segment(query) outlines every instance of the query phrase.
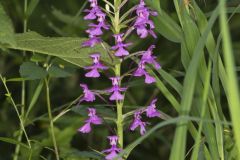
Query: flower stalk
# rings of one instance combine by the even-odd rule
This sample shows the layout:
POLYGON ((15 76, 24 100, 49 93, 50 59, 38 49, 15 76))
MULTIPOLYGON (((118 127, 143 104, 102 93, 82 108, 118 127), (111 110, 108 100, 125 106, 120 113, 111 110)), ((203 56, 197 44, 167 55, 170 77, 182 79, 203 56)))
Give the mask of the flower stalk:
MULTIPOLYGON (((116 100, 117 110, 117 132, 118 140, 120 148, 123 148, 123 143, 124 139, 123 138, 123 100, 116 100)), ((119 25, 120 19, 120 10, 121 0, 114 0, 114 11, 115 9, 114 16, 114 23, 113 27, 114 27, 115 34, 119 34, 120 32, 120 23, 119 25)), ((117 77, 121 77, 121 63, 115 65, 115 76, 117 77)), ((121 79, 119 82, 119 86, 121 87, 121 79)))
MULTIPOLYGON (((108 153, 105 157, 106 160, 113 160, 124 147, 124 134, 123 136, 124 120, 123 109, 125 97, 125 91, 127 90, 127 86, 123 87, 121 83, 122 79, 128 72, 122 75, 121 74, 121 67, 124 63, 123 62, 130 54, 127 47, 133 44, 125 41, 126 36, 135 29, 138 36, 142 39, 150 35, 156 38, 156 35, 153 30, 155 27, 152 20, 151 21, 150 16, 156 16, 157 13, 148 8, 143 0, 138 1, 141 2, 129 12, 120 17, 120 10, 128 0, 114 0, 113 4, 106 0, 106 9, 102 9, 98 4, 98 0, 88 0, 90 3, 90 8, 83 11, 88 13, 84 18, 86 20, 95 20, 94 23, 89 23, 89 29, 86 30, 89 36, 88 40, 82 43, 82 47, 92 47, 102 42, 101 35, 103 35, 103 30, 108 30, 111 28, 115 39, 115 43, 111 48, 116 58, 119 58, 120 62, 113 67, 114 75, 108 78, 112 81, 112 86, 109 88, 104 90, 103 93, 110 95, 109 100, 116 102, 116 110, 117 114, 116 123, 117 130, 115 135, 108 136, 112 148, 102 151, 102 153, 108 153), (135 21, 133 25, 127 31, 123 31, 126 24, 124 20, 135 9, 137 17, 131 18, 130 19, 135 21), (107 23, 106 15, 111 19, 112 27, 107 23), (110 6, 114 11, 110 11, 110 6)), ((147 51, 141 51, 141 59, 138 65, 138 68, 131 71, 134 71, 132 75, 136 77, 145 77, 145 83, 148 84, 155 82, 155 79, 147 71, 145 65, 149 64, 153 64, 156 69, 161 69, 160 65, 156 62, 156 57, 151 54, 155 46, 151 45, 147 51)), ((146 112, 146 115, 150 118, 155 117, 159 117, 160 115, 155 106, 156 98, 146 109, 134 111, 134 118, 130 128, 131 132, 140 127, 140 134, 143 135, 146 131, 145 127, 148 123, 141 120, 142 114, 146 112)), ((85 77, 92 78, 99 78, 101 74, 98 72, 110 68, 101 63, 101 53, 96 52, 89 56, 93 61, 91 66, 84 67, 84 69, 89 71, 85 75, 85 77)), ((92 108, 88 108, 89 112, 89 117, 85 122, 85 124, 77 130, 82 133, 88 133, 92 131, 91 125, 93 124, 98 125, 102 123, 95 113, 96 113, 96 109, 92 108)), ((83 90, 83 97, 79 100, 79 104, 84 101, 91 102, 95 101, 95 94, 102 99, 99 93, 89 90, 86 84, 80 84, 83 90)))
POLYGON ((50 98, 49 83, 49 79, 45 78, 46 90, 46 95, 47 105, 48 113, 50 124, 50 130, 52 138, 52 140, 54 148, 55 156, 56 156, 56 160, 60 160, 59 155, 57 144, 55 135, 54 130, 54 124, 52 115, 51 106, 50 98))

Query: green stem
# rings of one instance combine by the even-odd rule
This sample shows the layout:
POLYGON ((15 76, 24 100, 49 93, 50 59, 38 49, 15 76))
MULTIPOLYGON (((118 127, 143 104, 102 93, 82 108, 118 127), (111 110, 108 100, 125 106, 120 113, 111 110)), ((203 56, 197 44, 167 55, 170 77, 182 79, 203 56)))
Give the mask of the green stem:
MULTIPOLYGON (((123 101, 116 101, 117 109, 117 133, 119 140, 119 144, 122 149, 123 147, 123 110, 122 112, 123 108, 123 101)), ((120 77, 121 73, 120 74, 121 70, 121 64, 117 64, 116 66, 115 64, 115 75, 119 77, 120 77)), ((119 85, 121 86, 121 80, 119 85)))
MULTIPOLYGON (((122 149, 123 147, 123 115, 123 101, 116 101, 117 109, 117 133, 119 140, 119 144, 122 149)), ((114 7, 115 13, 114 18, 114 22, 113 26, 115 34, 121 33, 120 32, 120 9, 119 7, 121 3, 121 0, 114 0, 114 7)), ((121 63, 115 65, 115 76, 120 77, 121 77, 121 63)), ((121 86, 121 80, 119 83, 119 86, 121 86)))
POLYGON ((31 148, 31 144, 27 134, 24 127, 24 123, 19 112, 17 108, 17 106, 11 95, 11 94, 8 88, 6 83, 6 79, 2 77, 1 73, 0 76, 0 78, 4 86, 7 93, 6 95, 10 100, 10 101, 14 108, 16 112, 20 122, 21 131, 22 130, 26 138, 27 142, 29 146, 29 148, 31 148))
MULTIPOLYGON (((24 117, 25 111, 25 107, 26 91, 26 84, 24 80, 22 82, 21 97, 21 117, 24 117)), ((17 144, 15 150, 13 160, 18 160, 18 156, 20 151, 20 146, 21 148, 20 144, 17 144)), ((24 15, 23 26, 23 32, 26 32, 27 30, 27 19, 24 15)), ((20 130, 20 132, 17 139, 18 139, 19 143, 20 142, 22 141, 23 131, 24 130, 20 130)), ((26 16, 27 8, 28 0, 24 0, 24 13, 26 16)), ((23 52, 23 56, 24 58, 26 54, 24 50, 23 52)))
POLYGON ((56 160, 60 160, 58 151, 56 139, 54 131, 54 124, 52 114, 51 108, 50 97, 49 84, 49 80, 47 79, 45 79, 46 89, 46 95, 47 105, 48 113, 50 124, 50 130, 52 138, 52 140, 53 144, 56 157, 56 160))

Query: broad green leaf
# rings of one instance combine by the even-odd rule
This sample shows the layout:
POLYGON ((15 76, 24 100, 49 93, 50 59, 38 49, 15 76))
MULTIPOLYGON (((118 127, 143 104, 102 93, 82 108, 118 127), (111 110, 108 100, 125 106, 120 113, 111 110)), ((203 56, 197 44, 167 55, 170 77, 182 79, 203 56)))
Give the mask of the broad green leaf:
POLYGON ((92 48, 88 47, 82 47, 81 44, 88 39, 84 38, 70 37, 45 37, 40 35, 35 32, 26 32, 28 33, 16 34, 16 37, 17 45, 13 47, 9 47, 9 48, 34 52, 58 57, 63 59, 73 64, 83 67, 92 63, 92 61, 89 55, 97 52, 101 53, 101 59, 102 61, 111 65, 117 62, 116 57, 114 60, 110 58, 109 54, 106 50, 106 48, 108 48, 107 44, 103 43, 96 46, 92 48))
POLYGON ((7 45, 11 46, 15 46, 16 44, 14 35, 14 31, 12 23, 10 19, 5 12, 3 7, 1 3, 0 4, 0 47, 3 46, 7 45))
POLYGON ((20 73, 21 77, 26 79, 29 80, 42 79, 46 77, 47 75, 47 71, 41 67, 32 62, 24 62, 20 67, 20 73))

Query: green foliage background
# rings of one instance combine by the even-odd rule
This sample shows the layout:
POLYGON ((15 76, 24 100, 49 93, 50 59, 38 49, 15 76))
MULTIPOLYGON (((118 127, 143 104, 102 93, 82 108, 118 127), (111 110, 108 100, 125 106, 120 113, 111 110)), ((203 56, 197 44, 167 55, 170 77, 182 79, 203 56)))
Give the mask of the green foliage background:
MULTIPOLYGON (((158 12, 159 16, 154 19, 158 38, 141 40, 134 34, 128 39, 135 44, 129 49, 132 53, 141 50, 146 50, 151 43, 157 46, 154 52, 162 66, 161 70, 157 71, 149 66, 149 70, 157 80, 156 84, 147 87, 142 79, 134 79, 128 84, 131 88, 127 94, 124 109, 125 113, 142 106, 146 106, 152 98, 158 97, 158 108, 162 113, 163 119, 152 120, 148 128, 149 132, 143 137, 139 139, 139 133, 124 132, 126 150, 121 154, 128 154, 132 151, 128 159, 132 160, 185 159, 220 159, 239 160, 237 147, 240 143, 239 138, 234 138, 234 134, 240 136, 240 129, 238 125, 240 112, 239 91, 240 49, 240 14, 240 0, 228 0, 226 9, 229 20, 224 19, 224 11, 221 4, 215 0, 205 1, 201 0, 191 1, 187 8, 181 0, 146 0, 147 4, 158 12), (231 37, 231 42, 228 38, 228 29, 226 24, 228 24, 231 37)), ((112 134, 106 126, 95 127, 94 132, 88 135, 83 135, 77 132, 86 116, 85 108, 90 105, 96 107, 104 117, 115 117, 115 109, 99 100, 93 104, 82 105, 81 108, 75 106, 77 98, 82 94, 79 83, 87 83, 92 88, 103 89, 111 85, 106 76, 100 80, 86 79, 82 67, 91 64, 87 54, 97 51, 101 51, 104 62, 112 65, 119 62, 110 58, 104 48, 100 45, 93 49, 83 49, 79 47, 81 43, 87 36, 85 32, 88 23, 83 20, 82 10, 86 4, 86 0, 29 0, 29 9, 24 13, 24 1, 14 0, 0 0, 0 73, 6 78, 6 82, 11 94, 7 94, 2 81, 0 85, 0 160, 12 159, 16 145, 21 145, 19 160, 28 160, 29 152, 25 137, 20 144, 17 138, 20 134, 19 119, 11 103, 11 97, 15 100, 17 108, 21 111, 21 82, 26 79, 27 117, 22 117, 27 132, 31 140, 32 148, 32 160, 45 159, 55 159, 51 140, 46 103, 46 93, 43 79, 49 76, 51 77, 50 88, 51 103, 55 120, 55 133, 60 152, 60 157, 65 160, 77 160, 102 159, 102 155, 97 152, 108 147, 107 135, 112 134), (24 19, 27 20, 27 33, 23 33, 24 19), (26 57, 22 57, 24 51, 26 51, 26 57), (51 62, 51 66, 47 66, 51 62)), ((110 33, 106 33, 103 38, 106 42, 105 47, 114 43, 110 33)), ((130 0, 128 4, 123 8, 123 13, 136 4, 138 0, 130 0)), ((123 72, 127 72, 132 62, 128 61, 123 65, 123 72)), ((126 131, 131 120, 127 117, 125 127, 126 131)), ((113 73, 104 73, 108 76, 113 73)))

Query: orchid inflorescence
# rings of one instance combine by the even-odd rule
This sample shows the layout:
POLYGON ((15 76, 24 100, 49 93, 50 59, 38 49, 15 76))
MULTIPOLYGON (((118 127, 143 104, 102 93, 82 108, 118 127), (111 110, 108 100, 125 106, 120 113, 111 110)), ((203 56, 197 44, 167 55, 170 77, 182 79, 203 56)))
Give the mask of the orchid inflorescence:
MULTIPOLYGON (((88 14, 83 18, 86 20, 95 20, 97 24, 91 23, 89 25, 89 29, 86 30, 86 33, 90 36, 88 40, 82 43, 82 47, 93 47, 98 44, 103 42, 100 36, 104 34, 104 30, 108 30, 112 27, 107 23, 108 10, 105 10, 100 7, 97 0, 88 0, 90 3, 90 9, 86 9, 85 12, 88 14)), ((121 82, 122 78, 121 75, 115 73, 115 75, 109 78, 112 82, 112 87, 104 90, 100 93, 96 91, 90 90, 86 84, 80 84, 83 90, 83 96, 80 98, 79 103, 86 102, 92 102, 96 100, 96 96, 101 98, 100 94, 102 93, 106 94, 110 94, 109 101, 114 101, 118 104, 124 102, 124 97, 128 87, 122 87, 121 82)), ((148 8, 145 3, 144 0, 140 0, 140 2, 134 9, 136 16, 132 25, 137 34, 141 39, 145 38, 149 35, 154 36, 152 37, 157 38, 156 34, 153 31, 155 27, 153 21, 149 18, 152 16, 157 16, 157 13, 148 8)), ((150 75, 147 70, 147 65, 154 65, 155 70, 161 68, 160 64, 156 61, 156 57, 152 55, 153 49, 156 47, 152 44, 147 50, 142 52, 138 56, 140 55, 141 57, 138 63, 138 67, 133 71, 132 76, 136 77, 140 77, 145 76, 145 84, 150 84, 156 81, 155 78, 150 75)), ((133 131, 140 127, 140 134, 144 135, 146 131, 146 125, 150 123, 142 121, 143 114, 145 113, 146 117, 150 118, 157 117, 161 117, 160 112, 156 109, 156 105, 157 99, 154 99, 148 107, 143 108, 139 109, 134 112, 133 122, 131 124, 129 128, 132 132, 133 131)), ((121 64, 125 57, 131 55, 127 49, 133 43, 128 43, 124 42, 126 38, 127 34, 122 32, 117 32, 113 24, 113 36, 115 39, 115 45, 111 47, 115 57, 119 58, 121 64)), ((94 53, 89 56, 92 60, 92 65, 84 68, 88 71, 85 75, 85 77, 98 78, 100 77, 100 72, 111 68, 104 65, 101 61, 101 53, 94 53)), ((88 118, 85 122, 85 124, 77 130, 82 133, 89 133, 92 129, 92 125, 99 125, 103 123, 103 119, 97 115, 97 112, 95 108, 88 108, 88 118)), ((123 146, 118 147, 119 139, 119 135, 108 136, 110 142, 111 148, 105 150, 101 153, 107 153, 105 160, 111 160, 115 158, 119 152, 121 152, 123 146)))

